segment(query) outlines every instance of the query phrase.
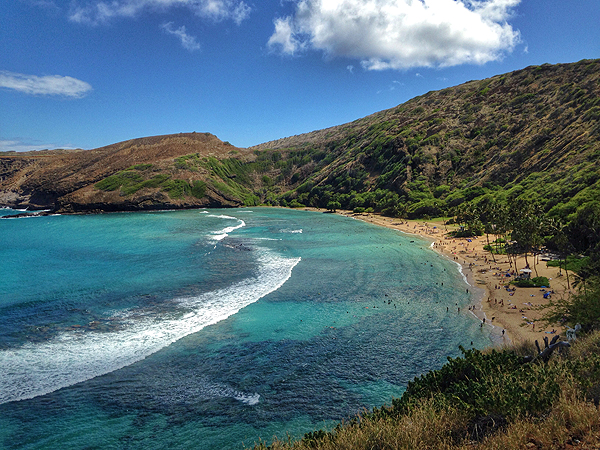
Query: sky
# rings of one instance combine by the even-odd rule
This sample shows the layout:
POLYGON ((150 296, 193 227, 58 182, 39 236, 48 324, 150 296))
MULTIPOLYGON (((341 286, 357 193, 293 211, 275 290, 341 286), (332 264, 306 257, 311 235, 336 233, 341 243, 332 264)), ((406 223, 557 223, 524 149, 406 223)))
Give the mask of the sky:
POLYGON ((155 0, 0 0, 0 151, 21 151, 60 148, 96 148, 133 138, 183 132, 208 132, 240 148, 346 123, 405 102, 427 92, 544 63, 565 63, 600 57, 600 0, 155 0))

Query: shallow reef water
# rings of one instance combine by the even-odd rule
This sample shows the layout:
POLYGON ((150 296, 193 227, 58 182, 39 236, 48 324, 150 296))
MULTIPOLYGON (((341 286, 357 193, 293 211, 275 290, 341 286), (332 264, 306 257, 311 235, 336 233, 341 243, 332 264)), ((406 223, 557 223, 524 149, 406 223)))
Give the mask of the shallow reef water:
POLYGON ((298 437, 400 396, 411 379, 460 354, 458 346, 482 348, 491 345, 490 335, 466 309, 471 300, 455 264, 432 251, 426 241, 339 215, 269 208, 256 208, 20 218, 3 220, 0 229, 0 321, 0 447, 8 449, 102 448, 129 449, 241 449, 261 440, 269 442, 274 435, 298 437))

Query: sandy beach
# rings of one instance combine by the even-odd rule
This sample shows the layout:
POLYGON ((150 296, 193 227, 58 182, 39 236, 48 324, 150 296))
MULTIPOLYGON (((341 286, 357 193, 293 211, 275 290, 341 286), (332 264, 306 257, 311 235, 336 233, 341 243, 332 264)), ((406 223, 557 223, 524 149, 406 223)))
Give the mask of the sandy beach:
MULTIPOLYGON (((372 214, 355 214, 349 211, 337 211, 341 214, 378 225, 423 237, 431 241, 432 248, 450 259, 460 264, 469 284, 473 287, 473 304, 469 310, 462 312, 474 314, 489 327, 500 345, 512 343, 518 344, 526 341, 543 340, 544 336, 551 338, 554 334, 564 334, 564 328, 557 326, 544 328, 542 323, 533 321, 543 316, 543 311, 539 311, 537 307, 548 304, 549 299, 544 297, 545 293, 551 291, 550 297, 559 298, 567 293, 567 280, 563 268, 561 276, 557 267, 547 267, 546 262, 539 257, 535 259, 529 254, 528 260, 533 271, 532 276, 545 276, 550 280, 549 289, 531 288, 514 288, 509 283, 520 270, 526 267, 525 256, 518 257, 516 268, 511 266, 506 255, 495 255, 495 263, 490 252, 482 248, 488 243, 485 236, 470 238, 453 238, 449 234, 454 228, 444 226, 442 221, 405 220, 372 214)), ((496 238, 490 235, 490 241, 496 238)))

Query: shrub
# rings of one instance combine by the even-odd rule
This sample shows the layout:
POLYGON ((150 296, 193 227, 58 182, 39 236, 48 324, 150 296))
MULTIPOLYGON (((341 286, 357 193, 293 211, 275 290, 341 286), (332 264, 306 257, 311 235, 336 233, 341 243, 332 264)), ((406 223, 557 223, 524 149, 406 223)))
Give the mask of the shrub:
POLYGON ((175 199, 181 198, 185 195, 189 195, 191 192, 191 187, 186 181, 178 179, 169 180, 163 184, 163 190, 167 192, 170 198, 175 199))
POLYGON ((171 177, 168 175, 164 174, 160 174, 155 176, 149 180, 147 180, 143 183, 145 188, 146 187, 151 188, 156 188, 161 186, 171 177))
POLYGON ((153 165, 151 164, 138 164, 133 166, 128 170, 135 170, 142 171, 147 170, 153 167, 153 165))
POLYGON ((342 208, 341 207, 341 205, 339 202, 335 201, 329 201, 327 205, 327 210, 334 212, 338 209, 342 208))
POLYGON ((450 404, 470 412, 474 416, 484 417, 493 414, 508 418, 514 418, 525 415, 543 414, 550 410, 553 401, 557 399, 561 391, 561 378, 565 375, 561 367, 551 370, 545 365, 524 364, 522 357, 511 351, 492 351, 487 354, 475 349, 467 350, 461 347, 463 358, 448 358, 448 363, 438 370, 430 372, 410 382, 404 395, 399 399, 394 399, 390 413, 395 414, 405 413, 421 401, 428 398, 436 398, 440 405, 450 404))
POLYGON ((207 186, 205 185, 207 184, 202 181, 198 180, 195 180, 191 188, 191 194, 195 197, 199 199, 205 197, 206 193, 207 186))
POLYGON ((527 346, 487 352, 461 349, 463 358, 448 358, 448 363, 441 368, 414 379, 400 399, 394 399, 391 407, 376 408, 335 426, 331 431, 319 430, 308 433, 298 442, 275 440, 270 447, 261 442, 254 449, 363 449, 414 448, 433 449, 498 448, 509 449, 530 447, 533 442, 540 448, 567 448, 560 443, 568 443, 576 436, 596 448, 600 426, 597 404, 600 390, 600 334, 596 333, 577 340, 569 351, 552 357, 548 363, 526 363, 522 355, 530 355, 533 349, 527 346), (473 441, 481 441, 481 445, 475 446, 473 441))
POLYGON ((510 283, 518 287, 541 287, 543 286, 548 287, 550 286, 548 278, 544 277, 535 277, 531 279, 514 280, 510 283))
POLYGON ((481 236, 483 235, 483 231, 478 229, 474 230, 466 229, 462 229, 464 230, 458 230, 451 233, 450 234, 454 237, 460 238, 461 237, 468 237, 481 236))
POLYGON ((142 182, 143 178, 138 172, 130 170, 121 171, 102 180, 95 184, 95 188, 106 191, 114 191, 122 187, 128 187, 134 184, 142 182))
POLYGON ((536 287, 540 287, 545 286, 547 287, 551 285, 550 284, 549 281, 547 277, 534 277, 532 280, 536 287))

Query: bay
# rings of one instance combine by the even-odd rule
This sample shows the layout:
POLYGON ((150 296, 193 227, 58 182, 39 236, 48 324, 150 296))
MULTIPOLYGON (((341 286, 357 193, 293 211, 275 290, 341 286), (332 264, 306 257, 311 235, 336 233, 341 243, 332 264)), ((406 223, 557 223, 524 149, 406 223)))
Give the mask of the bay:
POLYGON ((279 209, 255 208, 21 218, 0 220, 0 441, 3 448, 236 449, 288 433, 296 437, 399 397, 411 379, 460 354, 458 346, 491 346, 490 334, 465 307, 472 301, 456 265, 431 250, 426 241, 339 215, 279 209))

